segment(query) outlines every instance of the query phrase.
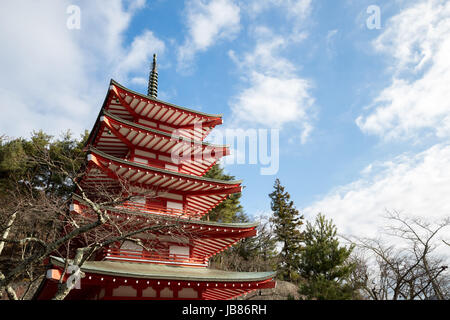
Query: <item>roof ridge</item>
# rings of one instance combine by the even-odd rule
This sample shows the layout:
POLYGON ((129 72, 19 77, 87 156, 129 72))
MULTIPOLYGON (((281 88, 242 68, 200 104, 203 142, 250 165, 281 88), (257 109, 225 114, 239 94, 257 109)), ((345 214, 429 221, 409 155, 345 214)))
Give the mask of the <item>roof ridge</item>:
POLYGON ((150 96, 137 92, 126 87, 122 85, 113 79, 111 79, 111 84, 117 86, 122 89, 146 99, 150 100, 167 105, 167 106, 177 108, 184 111, 204 116, 208 117, 217 118, 222 118, 224 114, 210 114, 192 109, 186 107, 182 107, 150 96))

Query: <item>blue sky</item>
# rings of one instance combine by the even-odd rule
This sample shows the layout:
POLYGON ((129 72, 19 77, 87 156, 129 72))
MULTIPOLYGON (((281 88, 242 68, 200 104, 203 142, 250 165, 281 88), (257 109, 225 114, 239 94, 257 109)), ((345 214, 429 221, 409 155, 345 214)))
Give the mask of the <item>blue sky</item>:
POLYGON ((151 54, 157 52, 159 64, 159 99, 209 113, 223 113, 225 128, 280 129, 280 166, 277 175, 262 176, 258 165, 226 165, 226 171, 244 181, 243 205, 248 214, 255 217, 270 211, 269 193, 277 176, 286 187, 298 208, 310 219, 319 211, 334 219, 342 234, 375 235, 384 222, 382 216, 387 208, 436 221, 449 216, 450 170, 450 89, 450 2, 441 0, 388 1, 364 0, 317 1, 311 0, 197 0, 175 1, 116 0, 100 1, 64 0, 57 3, 48 1, 2 1, 0 5, 0 39, 3 44, 0 54, 0 92, 3 97, 1 105, 0 132, 11 137, 26 136, 33 130, 41 128, 54 134, 70 129, 76 134, 92 127, 112 77, 133 90, 145 93, 151 54), (80 29, 67 29, 68 8, 75 4, 81 11, 80 29), (381 29, 369 29, 366 23, 373 13, 366 11, 373 4, 380 9, 381 29))

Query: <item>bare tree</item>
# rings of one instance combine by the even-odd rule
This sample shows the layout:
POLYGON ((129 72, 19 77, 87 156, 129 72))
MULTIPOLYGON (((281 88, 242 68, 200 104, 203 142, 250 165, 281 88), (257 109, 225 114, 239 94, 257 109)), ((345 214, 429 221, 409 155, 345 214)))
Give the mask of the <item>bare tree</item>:
MULTIPOLYGON (((69 155, 62 154, 63 161, 53 159, 46 148, 40 148, 38 153, 26 160, 38 166, 45 166, 49 175, 58 175, 66 186, 72 186, 83 206, 82 212, 75 212, 69 209, 72 197, 62 196, 31 185, 26 177, 16 181, 0 200, 0 256, 5 257, 0 265, 0 291, 5 290, 9 299, 20 299, 12 284, 18 279, 28 277, 30 285, 21 298, 25 297, 33 283, 39 279, 44 270, 44 261, 52 254, 66 259, 66 264, 54 299, 64 299, 74 286, 64 281, 70 263, 79 268, 99 251, 108 246, 126 240, 132 241, 150 251, 149 243, 144 243, 141 236, 145 233, 169 232, 175 237, 184 234, 177 218, 166 219, 149 214, 144 217, 131 210, 124 208, 124 204, 130 202, 136 194, 137 189, 118 177, 114 183, 100 183, 88 186, 83 184, 84 168, 79 168, 74 164, 81 159, 71 159, 69 155)), ((140 195, 156 198, 163 190, 138 190, 140 195)))
POLYGON ((441 300, 448 299, 450 293, 448 267, 443 258, 438 256, 435 252, 439 243, 437 238, 441 231, 450 225, 450 220, 446 219, 436 224, 429 223, 418 218, 410 218, 404 217, 398 212, 388 212, 387 218, 391 223, 386 229, 385 234, 399 240, 393 244, 387 244, 384 240, 361 238, 352 241, 356 246, 373 258, 371 262, 365 257, 355 257, 358 267, 354 276, 355 281, 362 283, 362 289, 367 297, 375 300, 422 299, 436 299, 441 300))

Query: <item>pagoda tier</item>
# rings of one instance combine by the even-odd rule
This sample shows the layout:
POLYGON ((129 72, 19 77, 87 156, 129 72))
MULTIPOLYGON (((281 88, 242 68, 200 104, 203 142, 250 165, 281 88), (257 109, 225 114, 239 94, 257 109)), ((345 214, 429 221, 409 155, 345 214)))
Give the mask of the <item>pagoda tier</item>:
MULTIPOLYGON (((138 93, 124 87, 115 81, 111 79, 110 88, 104 102, 102 110, 106 111, 123 119, 162 131, 197 140, 203 140, 216 125, 222 124, 222 116, 207 114, 171 104, 146 95, 138 93)), ((89 137, 94 138, 94 136, 89 137)))
MULTIPOLYGON (((192 217, 198 218, 204 215, 223 201, 228 195, 242 191, 241 181, 225 181, 195 176, 158 168, 114 157, 100 151, 94 148, 90 148, 88 156, 88 164, 85 175, 80 184, 87 189, 96 190, 100 184, 103 186, 107 186, 111 189, 120 189, 120 179, 137 188, 141 188, 143 193, 146 191, 152 191, 161 199, 157 206, 168 209, 176 209, 192 217)), ((156 204, 145 200, 136 205, 141 205, 142 210, 146 210, 147 205, 151 206, 156 204)), ((147 212, 152 212, 150 206, 147 212)))
POLYGON ((97 135, 91 145, 99 150, 116 157, 146 164, 156 167, 177 171, 183 173, 201 176, 205 174, 221 157, 229 154, 229 150, 226 146, 209 144, 210 143, 200 142, 177 136, 173 136, 165 132, 150 128, 124 120, 105 111, 99 119, 97 135))
MULTIPOLYGON (((242 191, 241 181, 227 181, 203 177, 221 157, 229 154, 229 149, 225 146, 202 142, 215 126, 222 124, 222 116, 203 113, 174 105, 157 99, 157 76, 156 56, 154 55, 147 96, 133 91, 112 80, 103 104, 86 144, 87 160, 83 168, 84 174, 78 182, 83 190, 72 198, 70 213, 74 220, 97 221, 98 217, 82 199, 87 195, 90 201, 101 203, 109 218, 93 233, 74 239, 72 249, 119 233, 121 237, 114 237, 90 258, 96 261, 85 261, 81 267, 82 274, 81 289, 72 289, 66 299, 131 300, 191 299, 230 299, 253 290, 275 287, 274 272, 231 272, 209 269, 208 264, 211 257, 235 244, 243 238, 255 236, 257 223, 219 223, 199 220, 229 196, 242 191), (105 206, 106 200, 114 198, 113 205, 105 206)), ((64 268, 72 262, 56 257, 50 257, 50 268, 34 298, 48 299, 54 296, 60 281, 67 281, 69 275, 64 268)), ((66 233, 73 228, 72 223, 65 226, 66 233)))
MULTIPOLYGON (((141 229, 155 225, 173 225, 177 227, 170 231, 170 235, 162 234, 158 231, 134 235, 140 239, 143 246, 137 245, 129 241, 121 241, 105 249, 102 256, 106 260, 123 261, 177 265, 197 267, 208 267, 208 261, 211 257, 233 245, 243 238, 255 236, 258 223, 222 223, 205 221, 181 219, 169 212, 159 212, 155 210, 151 216, 145 213, 139 213, 136 208, 125 205, 107 208, 110 216, 119 225, 125 221, 130 229, 141 229), (151 247, 151 251, 144 249, 151 247), (133 219, 130 223, 130 216, 133 219)), ((80 197, 74 196, 71 211, 82 214, 87 218, 89 215, 89 209, 80 197)), ((91 213, 92 220, 96 219, 95 215, 91 213)))
MULTIPOLYGON (((102 261, 86 261, 80 269, 85 274, 80 283, 81 289, 71 291, 66 299, 71 300, 83 299, 98 300, 226 300, 260 289, 274 288, 276 284, 274 278, 276 273, 270 272, 233 272, 201 268, 181 267, 161 265, 124 262, 102 261)), ((66 262, 63 258, 51 257, 50 262, 53 268, 48 270, 47 277, 41 284, 35 296, 39 300, 50 299, 57 289, 58 282, 62 275, 62 271, 66 262)))

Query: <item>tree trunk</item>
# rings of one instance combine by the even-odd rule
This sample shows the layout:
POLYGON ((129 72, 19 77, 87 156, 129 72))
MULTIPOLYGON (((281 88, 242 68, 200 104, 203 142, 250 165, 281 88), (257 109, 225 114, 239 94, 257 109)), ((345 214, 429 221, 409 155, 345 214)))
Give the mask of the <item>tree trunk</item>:
MULTIPOLYGON (((10 230, 15 220, 17 215, 17 211, 15 211, 11 216, 7 222, 7 226, 1 237, 1 239, 7 239, 9 235, 10 230)), ((9 284, 1 287, 0 286, 0 290, 5 289, 9 299, 12 300, 18 300, 18 298, 14 290, 9 284)), ((1 255, 4 248, 5 242, 6 241, 0 241, 0 255, 1 255)), ((6 277, 4 275, 0 270, 0 280, 2 280, 6 277)))
MULTIPOLYGON (((83 258, 87 249, 88 248, 79 248, 76 252, 73 262, 71 265, 76 267, 76 271, 72 271, 71 277, 68 278, 64 283, 62 278, 58 286, 58 290, 54 297, 53 296, 52 300, 64 300, 66 297, 75 286, 75 282, 74 284, 71 279, 76 279, 78 276, 78 280, 81 276, 81 272, 80 267, 83 261, 83 258)), ((63 277, 65 272, 67 272, 67 270, 63 273, 63 277)))
POLYGON ((436 281, 436 276, 431 273, 429 267, 428 262, 425 255, 424 255, 422 260, 423 260, 424 267, 428 277, 431 283, 436 296, 440 300, 444 300, 444 296, 441 291, 440 288, 439 284, 436 281))

